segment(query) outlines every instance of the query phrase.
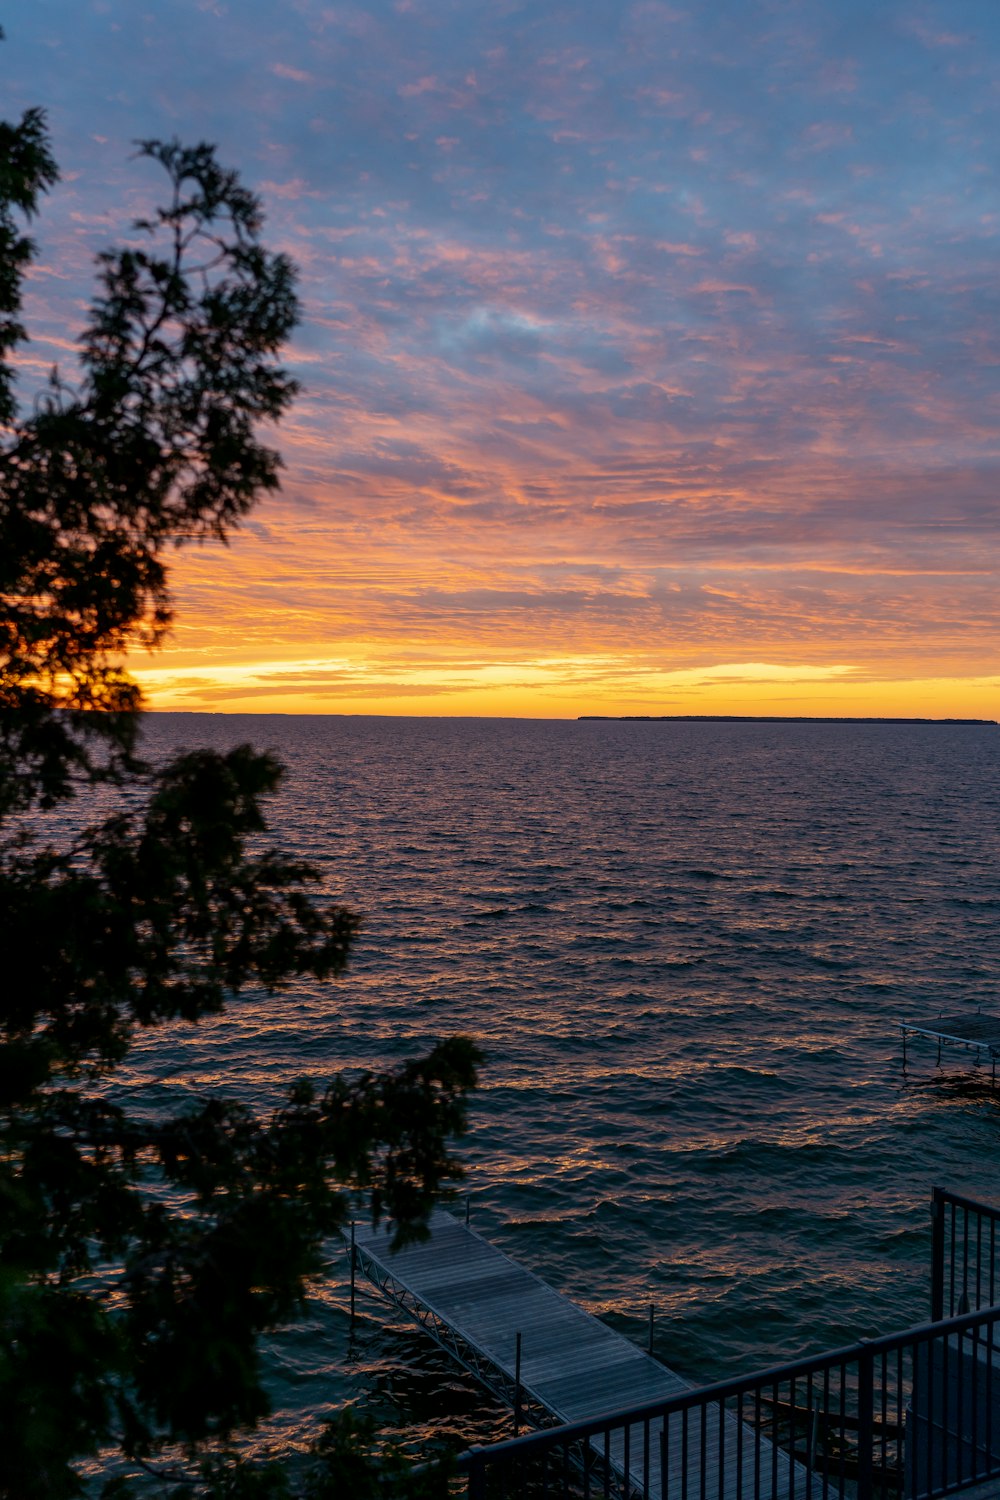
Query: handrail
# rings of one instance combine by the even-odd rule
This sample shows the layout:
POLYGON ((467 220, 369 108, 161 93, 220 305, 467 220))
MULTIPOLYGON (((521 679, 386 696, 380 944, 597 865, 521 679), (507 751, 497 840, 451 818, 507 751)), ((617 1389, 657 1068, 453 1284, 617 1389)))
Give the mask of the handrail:
POLYGON ((929 1321, 902 1331, 828 1351, 686 1391, 633 1408, 615 1410, 598 1416, 523 1435, 483 1447, 477 1445, 458 1456, 459 1468, 467 1467, 464 1461, 487 1451, 499 1458, 542 1447, 587 1439, 608 1428, 635 1425, 698 1406, 712 1404, 743 1394, 749 1389, 781 1384, 820 1373, 831 1366, 852 1364, 935 1338, 964 1333, 974 1328, 1000 1322, 999 1306, 935 1322, 929 1321))
POLYGON ((953 1203, 957 1206, 974 1211, 982 1217, 991 1218, 1000 1222, 1000 1207, 995 1207, 953 1191, 936 1185, 933 1190, 933 1201, 953 1203))
POLYGON ((936 1185, 932 1192, 931 1315, 936 1321, 956 1311, 968 1311, 972 1294, 980 1305, 991 1305, 1000 1298, 1000 1209, 936 1185))
POLYGON ((497 1496, 522 1495, 524 1479, 538 1475, 548 1494, 567 1496, 570 1469, 578 1470, 583 1492, 620 1495, 707 1496, 706 1480, 748 1500, 763 1494, 758 1484, 770 1484, 769 1495, 788 1494, 867 1500, 902 1489, 925 1500, 956 1494, 981 1480, 1000 1476, 1000 1209, 936 1186, 932 1198, 932 1311, 930 1321, 650 1401, 467 1450, 456 1461, 475 1500, 496 1489, 497 1496))
MULTIPOLYGON (((679 1481, 681 1495, 704 1494, 704 1438, 710 1426, 721 1434, 723 1420, 739 1422, 746 1439, 738 1438, 722 1468, 732 1465, 737 1492, 748 1500, 759 1493, 746 1472, 746 1464, 765 1462, 776 1485, 779 1463, 789 1466, 790 1492, 871 1500, 888 1484, 900 1487, 905 1469, 924 1500, 956 1493, 973 1482, 1000 1474, 1000 1421, 980 1430, 979 1397, 985 1393, 987 1408, 1000 1388, 1000 1370, 993 1374, 1000 1347, 995 1331, 1000 1321, 1000 1305, 918 1325, 642 1404, 465 1451, 457 1459, 458 1470, 467 1476, 470 1497, 485 1496, 488 1472, 516 1477, 526 1465, 554 1461, 564 1475, 570 1462, 583 1465, 584 1479, 593 1454, 621 1470, 621 1494, 647 1493, 650 1444, 667 1444, 667 1432, 701 1440, 700 1475, 679 1481), (629 1479, 629 1434, 636 1431, 644 1452, 639 1481, 629 1479), (610 1458, 614 1433, 624 1442, 624 1462, 610 1458), (817 1458, 816 1443, 831 1432, 837 1441, 817 1458), (741 1426, 748 1396, 753 1399, 754 1423, 741 1426), (809 1425, 805 1454, 801 1450, 803 1421, 809 1425), (805 1462, 802 1478, 795 1480, 791 1471, 805 1462), (847 1453, 844 1448, 845 1434, 852 1435, 847 1453), (761 1422, 762 1407, 772 1413, 761 1422), (786 1389, 790 1402, 778 1397, 786 1389)), ((609 1494, 606 1476, 600 1493, 609 1494)))

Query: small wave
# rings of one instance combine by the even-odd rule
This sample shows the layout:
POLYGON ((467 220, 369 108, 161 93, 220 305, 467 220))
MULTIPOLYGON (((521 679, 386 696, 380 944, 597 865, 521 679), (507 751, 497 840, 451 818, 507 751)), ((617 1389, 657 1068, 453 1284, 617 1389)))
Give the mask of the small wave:
POLYGON ((691 1162, 692 1166, 706 1176, 722 1175, 736 1171, 752 1170, 762 1175, 781 1175, 810 1168, 828 1168, 837 1148, 819 1143, 786 1144, 747 1139, 707 1155, 699 1162, 691 1162))

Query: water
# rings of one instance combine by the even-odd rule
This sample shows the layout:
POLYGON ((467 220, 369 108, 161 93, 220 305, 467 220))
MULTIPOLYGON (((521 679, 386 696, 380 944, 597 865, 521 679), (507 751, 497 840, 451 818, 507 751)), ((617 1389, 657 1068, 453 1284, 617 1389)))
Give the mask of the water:
MULTIPOLYGON (((963 1059, 937 1071, 929 1043, 903 1076, 897 1018, 1000 1008, 1000 733, 990 728, 163 716, 148 721, 152 750, 246 741, 278 751, 290 772, 271 819, 276 839, 319 865, 326 890, 366 915, 349 976, 329 986, 307 981, 280 998, 250 995, 220 1019, 149 1038, 135 1051, 127 1082, 138 1100, 162 1100, 219 1087, 271 1104, 291 1078, 400 1061, 456 1030, 476 1035, 489 1056, 464 1149, 476 1227, 564 1292, 639 1342, 655 1303, 657 1352, 682 1375, 706 1381, 922 1320, 928 1313, 929 1189, 935 1181, 997 1201, 998 1100, 963 1059)), ((300 1322, 269 1346, 276 1414, 264 1435, 304 1443, 318 1418, 354 1400, 415 1447, 436 1433, 467 1442, 508 1435, 509 1419, 376 1296, 362 1296, 354 1341, 349 1340, 345 1276, 336 1264, 300 1322)))

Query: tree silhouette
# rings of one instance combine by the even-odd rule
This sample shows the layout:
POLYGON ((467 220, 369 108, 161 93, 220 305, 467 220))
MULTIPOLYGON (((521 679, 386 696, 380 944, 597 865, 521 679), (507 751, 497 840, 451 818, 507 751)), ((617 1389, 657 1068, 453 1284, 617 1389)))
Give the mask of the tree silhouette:
MULTIPOLYGON (((0 127, 0 713, 0 1412, 0 1495, 26 1500, 80 1494, 79 1461, 110 1445, 147 1466, 167 1450, 187 1456, 191 1478, 172 1494, 293 1494, 282 1466, 245 1476, 219 1448, 266 1413, 256 1339, 296 1310, 355 1194, 395 1222, 397 1239, 419 1234, 435 1195, 460 1172, 449 1146, 463 1131, 479 1053, 467 1038, 445 1040, 426 1057, 384 1074, 296 1085, 282 1108, 266 1117, 214 1094, 180 1113, 146 1118, 111 1101, 106 1085, 141 1030, 217 1013, 251 983, 277 990, 301 974, 327 981, 343 969, 359 919, 316 893, 316 871, 264 845, 263 804, 282 774, 276 761, 245 746, 223 755, 200 750, 155 768, 138 757, 139 693, 120 663, 129 644, 161 641, 171 619, 167 554, 176 544, 229 536, 259 496, 277 487, 280 458, 257 438, 258 423, 280 419, 297 388, 275 358, 297 317, 293 265, 260 245, 261 206, 207 147, 145 141, 139 154, 166 169, 168 204, 137 225, 134 245, 99 256, 99 285, 72 385, 56 372, 28 417, 19 413, 12 356, 26 335, 20 320, 21 283, 34 249, 21 227, 58 176, 38 110, 0 127), (49 830, 54 815, 84 786, 109 786, 116 811, 63 843, 49 830)), ((375 1482, 350 1425, 322 1445, 323 1463, 301 1482, 309 1494, 366 1493, 375 1482)))

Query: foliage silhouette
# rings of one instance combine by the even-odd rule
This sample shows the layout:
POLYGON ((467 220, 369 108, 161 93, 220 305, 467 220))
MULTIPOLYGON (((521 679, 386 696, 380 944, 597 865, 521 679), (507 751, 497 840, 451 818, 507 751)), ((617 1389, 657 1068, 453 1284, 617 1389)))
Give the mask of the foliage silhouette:
MULTIPOLYGON (((296 1481, 284 1464, 248 1468, 225 1445, 267 1413, 256 1340, 295 1311, 321 1262, 322 1243, 344 1223, 354 1195, 394 1221, 397 1240, 419 1234, 435 1196, 461 1173, 450 1144, 463 1133, 479 1052, 461 1036, 394 1071, 295 1087, 284 1106, 267 1118, 215 1095, 176 1115, 141 1116, 115 1100, 108 1086, 139 1031, 216 1014, 250 983, 277 990, 299 975, 328 981, 343 969, 359 919, 318 892, 315 870, 266 846, 263 804, 280 782, 280 765, 245 746, 223 755, 201 750, 155 768, 138 757, 139 693, 120 663, 128 645, 161 641, 172 617, 166 556, 177 544, 229 536, 259 496, 277 487, 280 457, 257 438, 257 424, 281 418, 297 389, 276 358, 297 316, 293 265, 260 245, 261 206, 206 147, 144 141, 139 152, 167 172, 169 203, 134 227, 134 244, 99 257, 99 284, 73 385, 55 370, 30 416, 19 414, 12 357, 22 340, 21 283, 35 248, 19 226, 57 179, 40 112, 0 126, 0 539, 0 951, 4 952, 0 1042, 0 1401, 0 1494, 20 1500, 81 1494, 80 1462, 109 1446, 148 1468, 170 1453, 165 1481, 173 1494, 375 1494, 379 1472, 364 1455, 370 1433, 342 1421, 296 1481), (98 781, 118 810, 62 843, 50 829, 64 803, 98 781)), ((438 1481, 391 1464, 401 1494, 430 1494, 438 1481)), ((122 1478, 106 1494, 132 1493, 122 1478)))

